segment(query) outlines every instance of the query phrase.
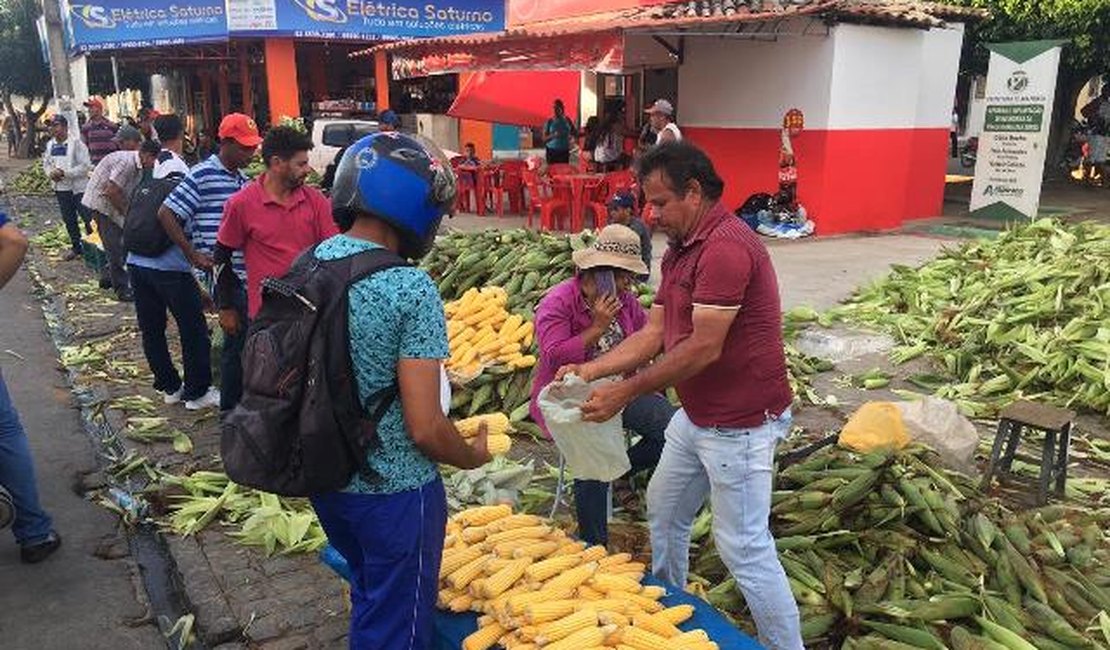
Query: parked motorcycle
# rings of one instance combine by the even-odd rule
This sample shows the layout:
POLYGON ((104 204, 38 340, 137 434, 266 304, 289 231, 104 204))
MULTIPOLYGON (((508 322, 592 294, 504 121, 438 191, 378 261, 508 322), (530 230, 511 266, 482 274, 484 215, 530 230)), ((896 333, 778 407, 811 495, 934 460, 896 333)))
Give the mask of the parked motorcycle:
POLYGON ((962 167, 970 169, 975 167, 977 158, 977 153, 979 142, 979 137, 970 137, 959 151, 959 159, 962 167))

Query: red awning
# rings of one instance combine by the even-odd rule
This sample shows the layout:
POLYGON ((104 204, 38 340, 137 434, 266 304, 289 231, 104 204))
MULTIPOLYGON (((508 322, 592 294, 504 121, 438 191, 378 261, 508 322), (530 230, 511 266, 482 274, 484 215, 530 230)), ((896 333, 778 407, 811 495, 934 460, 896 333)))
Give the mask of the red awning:
POLYGON ((472 74, 461 88, 447 114, 454 117, 488 122, 535 127, 542 126, 552 114, 552 106, 555 99, 562 99, 568 110, 568 116, 577 124, 577 108, 579 104, 580 80, 579 71, 485 71, 472 74))

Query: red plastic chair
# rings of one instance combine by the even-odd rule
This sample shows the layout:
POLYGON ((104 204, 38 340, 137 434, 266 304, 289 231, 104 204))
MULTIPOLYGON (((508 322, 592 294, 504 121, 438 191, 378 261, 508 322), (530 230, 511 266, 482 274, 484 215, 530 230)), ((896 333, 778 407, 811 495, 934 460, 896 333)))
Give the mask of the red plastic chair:
POLYGON ((565 175, 577 173, 577 171, 573 165, 562 163, 549 164, 547 168, 548 175, 553 177, 561 175, 565 175))
POLYGON ((481 166, 478 172, 479 176, 478 186, 479 190, 479 215, 484 214, 487 200, 498 216, 504 216, 504 201, 506 192, 503 186, 502 169, 500 165, 492 163, 481 166))
MULTIPOLYGON (((606 178, 600 178, 595 181, 588 181, 585 187, 583 211, 592 210, 594 214, 593 228, 598 229, 602 228, 607 224, 608 216, 607 198, 610 193, 608 182, 606 178)), ((576 230, 584 229, 584 224, 576 224, 576 230)))
POLYGON ((473 169, 462 169, 462 163, 466 160, 462 156, 450 159, 451 164, 457 180, 456 211, 463 211, 470 212, 472 203, 477 204, 476 210, 481 210, 481 201, 478 192, 476 173, 473 169))
POLYGON ((510 213, 521 215, 524 211, 525 197, 524 193, 525 189, 522 173, 525 169, 525 162, 521 160, 506 160, 501 163, 501 185, 503 192, 508 196, 510 213))
POLYGON ((527 213, 528 227, 532 227, 533 215, 538 211, 540 215, 540 229, 553 229, 558 225, 556 219, 556 212, 561 211, 568 222, 570 218, 570 206, 568 201, 563 198, 557 196, 551 186, 534 170, 524 169, 522 173, 523 182, 528 191, 527 213))

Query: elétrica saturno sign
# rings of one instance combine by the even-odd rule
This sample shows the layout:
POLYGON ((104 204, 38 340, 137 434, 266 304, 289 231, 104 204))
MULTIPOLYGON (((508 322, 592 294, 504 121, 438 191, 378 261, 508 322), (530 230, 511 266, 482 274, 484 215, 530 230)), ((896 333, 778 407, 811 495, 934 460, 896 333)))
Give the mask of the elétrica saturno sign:
POLYGON ((64 0, 71 49, 85 51, 195 43, 224 40, 231 36, 281 36, 372 41, 383 39, 438 36, 502 31, 505 23, 504 0, 186 0, 179 2, 158 2, 154 0, 64 0))

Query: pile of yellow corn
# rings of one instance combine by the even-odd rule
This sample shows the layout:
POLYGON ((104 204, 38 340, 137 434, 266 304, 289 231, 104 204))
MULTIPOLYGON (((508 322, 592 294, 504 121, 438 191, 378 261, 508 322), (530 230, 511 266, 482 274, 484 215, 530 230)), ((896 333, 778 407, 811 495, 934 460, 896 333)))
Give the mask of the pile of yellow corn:
POLYGON ((460 298, 445 305, 450 349, 450 357, 446 365, 448 370, 463 376, 476 376, 487 366, 500 365, 512 368, 530 368, 537 361, 534 355, 524 353, 533 343, 533 324, 519 315, 510 315, 506 308, 508 295, 502 287, 489 286, 481 289, 470 288, 460 298))
POLYGON ((469 417, 455 422, 456 428, 463 437, 468 439, 477 435, 480 425, 485 424, 488 431, 487 446, 490 454, 495 456, 507 454, 511 446, 511 440, 508 433, 512 430, 508 416, 502 412, 469 417))
POLYGON ((447 523, 438 607, 456 612, 479 611, 479 629, 464 640, 462 650, 488 650, 496 645, 507 650, 712 650, 719 648, 702 629, 682 632, 677 626, 693 616, 691 605, 664 606, 659 600, 666 594, 663 587, 642 585, 645 566, 624 553, 610 555, 603 546, 586 547, 584 543, 572 540, 537 515, 513 514, 508 505, 474 507, 457 513, 447 523))

